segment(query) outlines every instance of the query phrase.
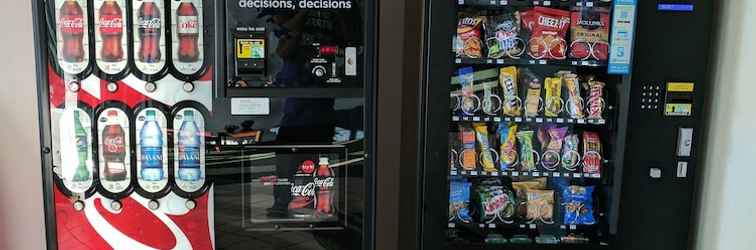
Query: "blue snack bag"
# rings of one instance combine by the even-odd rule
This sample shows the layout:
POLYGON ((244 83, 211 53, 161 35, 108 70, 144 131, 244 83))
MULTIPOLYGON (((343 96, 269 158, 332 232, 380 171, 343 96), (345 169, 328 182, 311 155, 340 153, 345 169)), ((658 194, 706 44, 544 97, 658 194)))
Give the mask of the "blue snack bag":
POLYGON ((449 222, 455 222, 471 223, 472 221, 469 210, 470 197, 470 193, 471 183, 467 179, 459 177, 453 177, 450 182, 449 211, 449 222))
POLYGON ((596 223, 593 208, 593 196, 594 186, 589 186, 585 187, 581 186, 570 186, 562 189, 562 202, 564 214, 564 224, 571 225, 591 225, 596 223))

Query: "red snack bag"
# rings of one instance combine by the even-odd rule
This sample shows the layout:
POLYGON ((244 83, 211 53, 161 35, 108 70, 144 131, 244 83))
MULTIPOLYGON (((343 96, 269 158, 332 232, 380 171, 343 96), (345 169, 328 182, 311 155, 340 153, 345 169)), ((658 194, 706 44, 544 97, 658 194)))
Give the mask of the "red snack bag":
POLYGON ((584 149, 583 158, 583 172, 586 173, 596 174, 601 172, 602 152, 602 147, 600 139, 599 134, 595 132, 583 132, 583 145, 584 149))
POLYGON ((458 56, 470 58, 481 58, 483 54, 482 28, 486 18, 483 16, 479 16, 464 14, 460 14, 457 29, 457 35, 455 49, 458 56))
POLYGON ((604 61, 608 59, 609 49, 609 34, 610 16, 608 8, 578 7, 573 7, 571 14, 571 29, 570 58, 584 60, 588 60, 592 59, 597 60, 604 61))
POLYGON ((527 11, 522 14, 522 19, 523 29, 530 31, 530 36, 527 51, 530 56, 535 59, 565 59, 567 46, 565 38, 570 25, 570 11, 543 7, 536 7, 531 10, 527 11))

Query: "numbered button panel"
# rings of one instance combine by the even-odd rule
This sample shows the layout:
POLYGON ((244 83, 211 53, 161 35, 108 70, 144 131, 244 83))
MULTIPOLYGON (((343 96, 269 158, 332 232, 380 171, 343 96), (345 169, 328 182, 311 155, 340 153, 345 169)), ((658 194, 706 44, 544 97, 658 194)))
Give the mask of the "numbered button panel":
POLYGON ((661 104, 663 100, 662 97, 663 97, 662 92, 663 89, 660 84, 656 83, 649 84, 645 84, 641 86, 640 103, 640 109, 643 111, 658 111, 662 106, 661 104))

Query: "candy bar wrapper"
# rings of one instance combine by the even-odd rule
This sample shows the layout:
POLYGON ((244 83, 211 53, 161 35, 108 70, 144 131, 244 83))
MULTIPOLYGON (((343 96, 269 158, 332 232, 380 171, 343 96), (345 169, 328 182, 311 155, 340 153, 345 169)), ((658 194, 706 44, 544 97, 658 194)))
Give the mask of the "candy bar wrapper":
POLYGON ((536 136, 538 140, 539 144, 539 146, 538 151, 542 153, 543 152, 545 151, 550 139, 548 132, 549 129, 554 127, 553 123, 548 125, 540 127, 537 128, 536 136))
POLYGON ((564 140, 561 160, 563 168, 574 171, 579 161, 578 149, 579 145, 579 138, 577 134, 570 134, 565 137, 564 140))
POLYGON ((603 61, 608 60, 609 50, 609 37, 610 13, 608 8, 598 7, 590 7, 576 6, 571 9, 571 35, 570 58, 584 60, 593 59, 603 61))
POLYGON ((541 106, 541 99, 542 83, 538 76, 528 69, 522 69, 520 73, 522 86, 526 90, 524 103, 525 109, 525 117, 533 117, 538 116, 541 106))
POLYGON ((587 103, 588 107, 588 119, 599 119, 603 118, 603 114, 605 101, 604 96, 604 91, 605 83, 600 81, 590 80, 588 82, 588 86, 589 94, 587 103))
POLYGON ((560 153, 562 149, 564 139, 567 132, 566 126, 561 128, 549 128, 547 131, 549 139, 548 143, 542 155, 542 160, 543 165, 552 170, 556 169, 560 163, 560 153))
POLYGON ((593 207, 593 196, 594 186, 589 186, 585 187, 581 186, 570 186, 562 190, 562 200, 564 224, 569 225, 592 225, 596 223, 593 207))
POLYGON ((505 9, 503 13, 499 15, 487 18, 485 29, 486 31, 486 44, 488 48, 488 57, 496 59, 509 55, 515 56, 521 54, 524 48, 525 47, 519 46, 518 37, 520 29, 520 13, 514 9, 505 9))
POLYGON ((499 79, 499 83, 501 86, 503 94, 502 98, 503 104, 502 110, 504 115, 508 116, 513 117, 521 116, 522 112, 522 101, 518 97, 518 88, 517 84, 518 78, 518 71, 516 67, 512 66, 513 67, 505 67, 500 69, 499 79))
POLYGON ((490 147, 490 143, 488 129, 485 123, 474 123, 473 127, 476 133, 477 142, 479 147, 482 166, 484 171, 489 172, 493 172, 497 170, 495 164, 494 156, 492 154, 492 148, 490 147))
POLYGON ((583 158, 583 173, 600 173, 601 169, 602 153, 602 146, 600 141, 599 134, 595 132, 583 132, 583 151, 584 149, 583 158))
POLYGON ((497 131, 500 141, 500 171, 507 171, 511 169, 516 164, 518 156, 516 145, 516 141, 517 125, 514 123, 509 123, 501 122, 497 131))
POLYGON ((536 170, 536 160, 533 153, 535 151, 533 141, 534 131, 522 131, 517 133, 517 139, 519 143, 520 147, 520 161, 521 171, 531 171, 536 170))
POLYGON ((451 179, 450 184, 449 211, 449 222, 461 222, 468 223, 472 222, 472 218, 470 214, 469 206, 470 196, 470 191, 471 183, 464 178, 458 177, 451 179))
POLYGON ((564 103, 561 98, 562 80, 560 77, 549 77, 551 78, 546 78, 545 83, 546 96, 545 101, 545 117, 558 117, 561 112, 563 108, 564 103))
POLYGON ((532 221, 533 220, 541 220, 546 222, 553 221, 553 214, 554 194, 554 190, 541 190, 527 189, 527 219, 532 221))
POLYGON ((461 43, 461 48, 457 51, 457 55, 461 57, 474 58, 481 58, 483 54, 482 27, 486 19, 485 16, 472 15, 465 13, 460 13, 457 29, 457 35, 458 43, 461 43))
POLYGON ((476 170, 477 162, 477 154, 475 146, 476 142, 476 134, 474 130, 468 126, 461 125, 459 131, 460 140, 462 143, 462 150, 459 152, 461 161, 462 168, 469 171, 476 170))
POLYGON ((566 73, 568 74, 563 74, 564 84, 568 96, 567 101, 567 110, 571 118, 576 119, 581 119, 585 117, 583 105, 583 100, 581 97, 581 93, 579 81, 577 75, 570 73, 566 73))

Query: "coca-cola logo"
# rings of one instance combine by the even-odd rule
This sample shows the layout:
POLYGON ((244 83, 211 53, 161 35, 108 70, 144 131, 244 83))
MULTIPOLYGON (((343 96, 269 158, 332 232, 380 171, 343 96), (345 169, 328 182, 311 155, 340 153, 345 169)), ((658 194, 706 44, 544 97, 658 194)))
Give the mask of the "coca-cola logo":
POLYGON ((99 20, 100 32, 104 34, 121 34, 123 31, 123 18, 118 15, 102 15, 99 20))
POLYGON ((313 197, 315 194, 315 183, 311 182, 304 185, 292 185, 291 189, 291 193, 293 197, 294 196, 313 197))
POLYGON ((152 18, 148 18, 140 17, 138 23, 139 27, 143 29, 160 29, 162 24, 162 20, 160 18, 156 17, 152 18))
POLYGON ((309 174, 313 173, 315 169, 315 165, 314 161, 310 160, 305 160, 300 166, 300 170, 304 173, 309 174))
POLYGON ((63 16, 59 22, 60 23, 62 32, 65 33, 70 34, 83 33, 84 25, 84 21, 83 17, 77 16, 63 16))
POLYGON ((321 178, 316 178, 314 181, 314 185, 322 190, 322 189, 326 189, 334 187, 335 183, 335 178, 331 177, 326 177, 328 178, 319 179, 321 178))
POLYGON ((105 137, 103 140, 106 152, 124 152, 124 138, 121 136, 111 136, 109 137, 105 137))
POLYGON ((198 30, 199 26, 199 22, 197 17, 195 16, 179 16, 178 19, 177 28, 178 26, 179 31, 186 32, 192 32, 196 33, 198 30))

